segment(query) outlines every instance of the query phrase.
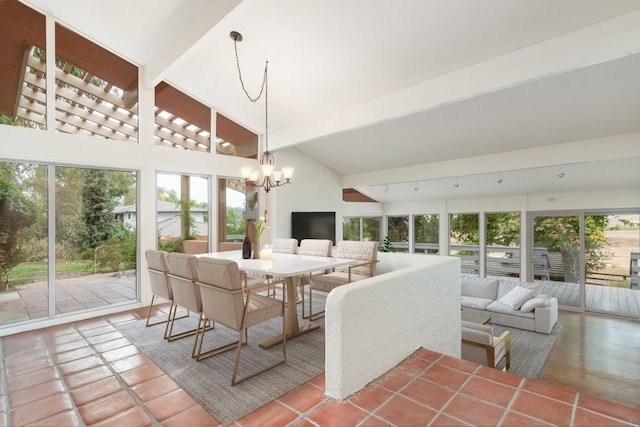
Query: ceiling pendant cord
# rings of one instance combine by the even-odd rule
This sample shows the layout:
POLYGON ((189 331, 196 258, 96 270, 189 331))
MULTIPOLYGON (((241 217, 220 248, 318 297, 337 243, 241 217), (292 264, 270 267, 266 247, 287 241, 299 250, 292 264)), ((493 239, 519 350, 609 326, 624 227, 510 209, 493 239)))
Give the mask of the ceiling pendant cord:
POLYGON ((248 99, 254 103, 261 98, 264 93, 265 100, 265 116, 264 150, 258 158, 262 176, 260 179, 260 170, 256 171, 250 167, 245 167, 241 168, 243 178, 248 182, 252 182, 259 187, 264 189, 267 194, 271 188, 278 187, 290 183, 294 168, 290 167, 285 167, 281 170, 275 170, 276 160, 274 155, 270 153, 268 145, 269 141, 268 86, 268 68, 269 60, 265 61, 265 65, 262 84, 259 92, 256 97, 251 97, 246 88, 243 80, 239 58, 237 43, 242 41, 242 35, 235 31, 233 31, 229 34, 234 42, 234 48, 239 79, 243 90, 248 99))
MULTIPOLYGON (((234 42, 234 49, 238 74, 242 89, 247 97, 252 103, 255 103, 262 97, 263 92, 265 96, 265 153, 260 157, 265 157, 264 161, 268 161, 267 158, 270 154, 268 148, 268 140, 269 136, 268 129, 268 66, 269 60, 265 61, 265 66, 263 75, 263 79, 259 93, 255 98, 251 96, 245 86, 242 75, 238 52, 237 43, 242 40, 242 36, 239 32, 232 31, 230 35, 234 42)), ((261 164, 263 161, 261 158, 261 164)))
POLYGON ((231 31, 231 37, 234 42, 234 46, 236 61, 237 68, 240 82, 241 82, 241 86, 245 94, 250 101, 254 103, 259 100, 265 90, 267 83, 267 71, 268 61, 265 62, 265 68, 263 78, 262 85, 258 94, 255 98, 251 97, 246 88, 243 80, 241 70, 237 46, 237 42, 242 41, 242 35, 235 31, 231 31))

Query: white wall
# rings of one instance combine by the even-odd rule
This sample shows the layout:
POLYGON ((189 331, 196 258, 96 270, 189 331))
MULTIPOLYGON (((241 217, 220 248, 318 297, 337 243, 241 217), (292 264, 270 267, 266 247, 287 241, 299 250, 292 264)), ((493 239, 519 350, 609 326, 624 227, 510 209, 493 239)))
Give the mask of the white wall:
MULTIPOLYGON (((336 211, 336 241, 342 240, 342 216, 343 212, 342 191, 342 180, 340 175, 302 153, 293 147, 276 152, 277 169, 287 166, 295 166, 292 183, 276 189, 271 190, 267 198, 268 220, 271 224, 270 238, 286 238, 291 237, 291 212, 298 211, 336 211)), ((264 211, 263 207, 261 215, 264 211)))
POLYGON ((455 357, 460 357, 461 338, 460 323, 460 258, 449 257, 384 253, 379 253, 378 276, 335 288, 326 299, 325 316, 325 394, 336 399, 344 399, 363 388, 366 384, 388 371, 421 347, 455 357))

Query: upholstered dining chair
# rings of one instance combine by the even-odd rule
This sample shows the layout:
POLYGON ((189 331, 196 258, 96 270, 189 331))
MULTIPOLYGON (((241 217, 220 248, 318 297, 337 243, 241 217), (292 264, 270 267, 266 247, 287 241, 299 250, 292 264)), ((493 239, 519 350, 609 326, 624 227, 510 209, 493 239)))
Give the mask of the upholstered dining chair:
MULTIPOLYGON (((201 300, 200 289, 196 282, 198 279, 196 262, 197 257, 194 255, 179 253, 169 253, 167 257, 169 268, 169 278, 173 294, 174 305, 167 333, 165 337, 168 341, 195 335, 197 339, 199 327, 205 327, 210 328, 214 326, 207 322, 202 322, 202 304, 201 300), (198 315, 198 319, 197 327, 173 334, 173 328, 175 323, 177 308, 180 307, 186 309, 188 313, 192 312, 198 315)), ((196 345, 196 338, 192 350, 192 357, 195 357, 196 345)))
MULTIPOLYGON (((304 239, 300 241, 300 245, 298 251, 299 255, 309 256, 330 257, 332 251, 333 241, 326 239, 304 239)), ((305 314, 305 287, 310 284, 310 277, 314 274, 319 274, 329 273, 329 271, 323 271, 321 272, 314 272, 300 276, 299 279, 299 287, 301 295, 302 309, 302 318, 308 318, 305 314)))
POLYGON ((199 331, 200 338, 196 356, 197 361, 236 348, 236 353, 231 382, 232 386, 286 362, 285 303, 286 297, 281 300, 258 294, 243 286, 240 272, 236 261, 206 257, 201 257, 197 259, 198 283, 202 297, 203 319, 211 321, 238 332, 238 340, 203 352, 202 347, 205 337, 205 329, 199 331), (242 379, 237 379, 238 368, 242 346, 248 341, 248 328, 282 315, 282 329, 283 333, 282 352, 282 358, 275 363, 246 375, 242 379))
POLYGON ((506 372, 510 367, 510 335, 509 331, 505 331, 498 337, 494 336, 492 326, 468 321, 462 320, 462 341, 461 356, 463 360, 472 361, 476 363, 494 368, 498 367, 504 358, 506 364, 502 370, 506 372))
MULTIPOLYGON (((298 250, 298 240, 294 238, 279 238, 273 240, 272 246, 272 252, 275 253, 296 254, 298 250)), ((267 276, 267 279, 269 284, 268 287, 267 295, 274 297, 276 296, 276 285, 284 285, 284 279, 280 277, 267 276)))
POLYGON ((360 241, 342 241, 337 244, 336 251, 336 258, 359 260, 356 263, 342 267, 338 267, 332 272, 324 274, 318 274, 310 276, 309 303, 309 319, 313 320, 324 317, 324 310, 314 314, 312 307, 314 291, 319 292, 328 293, 335 288, 358 280, 362 280, 374 276, 377 262, 378 242, 360 241))
POLYGON ((152 296, 151 302, 146 323, 146 327, 157 325, 162 323, 166 323, 164 335, 166 337, 174 306, 172 287, 168 276, 169 272, 168 257, 168 253, 165 251, 149 249, 145 253, 150 281, 150 285, 152 296), (151 322, 151 315, 156 297, 160 297, 170 302, 169 312, 166 319, 153 322, 151 322))

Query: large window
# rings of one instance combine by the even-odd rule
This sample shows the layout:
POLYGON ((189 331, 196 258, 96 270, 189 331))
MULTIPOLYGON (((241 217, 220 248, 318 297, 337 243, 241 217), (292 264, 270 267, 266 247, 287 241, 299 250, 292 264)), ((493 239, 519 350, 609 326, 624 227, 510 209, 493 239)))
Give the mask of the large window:
POLYGON ((36 129, 46 129, 46 72, 45 49, 46 45, 45 22, 45 16, 33 10, 16 0, 0 1, 0 51, 2 51, 2 66, 0 66, 0 124, 26 127, 36 129))
POLYGON ((0 243, 0 265, 2 269, 2 308, 0 316, 0 325, 79 312, 138 300, 136 264, 137 260, 137 235, 135 221, 125 221, 124 212, 136 204, 136 172, 4 162, 0 164, 0 243), (54 194, 55 211, 51 212, 50 193, 54 194), (54 226, 49 226, 55 217, 54 226), (50 273, 53 265, 55 274, 50 273))
POLYGON ((392 246, 395 252, 409 252, 409 216, 390 216, 387 218, 388 228, 388 236, 392 244, 392 246))
POLYGON ((450 255, 461 257, 461 268, 463 273, 475 274, 479 274, 479 215, 478 213, 467 213, 465 214, 450 214, 449 218, 450 230, 450 255))
POLYGON ((514 277, 520 277, 520 216, 519 212, 508 212, 504 213, 487 213, 485 217, 485 264, 486 268, 485 275, 489 276, 494 275, 514 277))
POLYGON ((61 132, 94 136, 121 141, 138 142, 138 68, 134 65, 68 29, 56 23, 56 129, 61 132))
POLYGON ((56 207, 55 211, 56 275, 55 313, 68 313, 137 300, 136 279, 137 249, 137 234, 135 221, 126 220, 119 214, 122 206, 136 206, 136 176, 134 172, 70 167, 56 167, 56 207), (91 281, 85 277, 78 279, 79 272, 83 275, 92 275, 91 281))
MULTIPOLYGON (((257 214, 257 206, 253 206, 253 209, 247 211, 247 201, 254 202, 254 199, 248 197, 245 188, 245 181, 240 179, 229 179, 222 178, 218 179, 219 197, 218 205, 219 207, 219 240, 218 249, 221 251, 240 249, 243 240, 246 233, 247 220, 253 220, 257 214)), ((257 200, 257 192, 254 192, 255 198, 257 200)), ((255 190, 254 186, 251 190, 255 190)))
POLYGON ((211 114, 211 109, 165 82, 161 82, 155 88, 155 132, 156 144, 196 151, 210 152, 211 114))
POLYGON ((158 247, 169 252, 179 252, 196 254, 209 252, 209 178, 204 176, 163 173, 156 173, 157 186, 156 215, 157 225, 158 247))
POLYGON ((638 260, 640 256, 640 215, 633 213, 573 213, 550 215, 533 215, 533 231, 536 250, 543 251, 548 260, 548 279, 542 282, 542 291, 558 298, 559 305, 564 307, 611 314, 619 314, 636 318, 640 317, 640 300, 638 260))
POLYGON ((439 216, 435 214, 414 215, 414 253, 439 254, 439 216))
POLYGON ((345 217, 343 220, 343 240, 368 241, 380 241, 381 227, 381 217, 345 217))

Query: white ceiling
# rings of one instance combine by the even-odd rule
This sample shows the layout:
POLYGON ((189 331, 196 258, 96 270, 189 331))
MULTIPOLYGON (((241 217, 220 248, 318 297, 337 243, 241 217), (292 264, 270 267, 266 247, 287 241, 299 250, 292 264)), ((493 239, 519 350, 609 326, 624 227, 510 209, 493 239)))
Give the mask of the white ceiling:
POLYGON ((493 195, 640 187, 640 147, 625 155, 604 152, 602 160, 556 153, 558 145, 640 132, 640 0, 421 0, 412 1, 382 0, 215 0, 112 0, 107 3, 94 0, 22 0, 28 5, 50 14, 69 27, 144 68, 149 87, 163 79, 257 132, 264 132, 264 103, 251 104, 240 90, 230 30, 240 31, 245 39, 238 46, 243 77, 252 96, 258 92, 265 60, 269 60, 269 125, 271 149, 293 146, 344 176, 346 186, 354 186, 380 202, 493 195), (530 150, 536 153, 525 166, 503 154, 521 157, 530 150), (466 169, 462 167, 475 157, 485 167, 466 169), (564 179, 555 177, 560 164, 566 171, 564 179), (502 172, 503 184, 496 184, 497 174, 502 172), (457 176, 460 186, 452 187, 457 176))

